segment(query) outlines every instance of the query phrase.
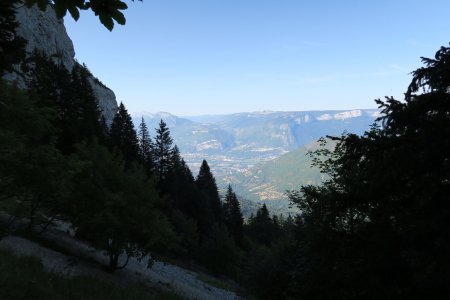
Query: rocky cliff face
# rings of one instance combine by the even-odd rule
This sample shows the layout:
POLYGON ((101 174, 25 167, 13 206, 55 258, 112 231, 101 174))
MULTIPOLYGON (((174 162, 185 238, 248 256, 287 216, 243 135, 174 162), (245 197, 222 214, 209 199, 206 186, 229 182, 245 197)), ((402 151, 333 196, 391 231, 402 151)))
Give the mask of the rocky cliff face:
MULTIPOLYGON (((74 65, 78 63, 75 59, 75 53, 72 41, 67 34, 63 21, 57 19, 53 9, 49 7, 43 12, 36 7, 28 8, 24 6, 17 10, 16 18, 20 24, 16 33, 27 40, 26 52, 30 54, 36 49, 41 52, 52 58, 56 63, 61 64, 71 72, 74 65)), ((117 109, 117 104, 114 92, 102 84, 92 76, 89 81, 97 98, 108 125, 110 125, 117 109)), ((4 75, 4 78, 11 81, 15 81, 20 87, 26 87, 26 79, 17 66, 15 72, 4 75)))

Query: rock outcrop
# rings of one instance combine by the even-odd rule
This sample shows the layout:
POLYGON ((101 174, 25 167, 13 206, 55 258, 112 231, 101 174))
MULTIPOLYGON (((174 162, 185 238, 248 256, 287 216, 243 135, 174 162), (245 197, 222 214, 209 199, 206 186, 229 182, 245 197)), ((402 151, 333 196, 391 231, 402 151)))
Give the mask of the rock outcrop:
MULTIPOLYGON (((46 11, 42 11, 36 7, 28 8, 24 6, 17 9, 16 18, 20 25, 17 30, 17 34, 21 36, 27 40, 26 52, 29 56, 35 49, 43 53, 52 58, 55 62, 64 66, 67 70, 71 71, 74 65, 79 63, 75 59, 75 53, 72 41, 66 31, 63 20, 58 20, 53 9, 49 6, 46 11)), ((100 107, 108 125, 110 125, 117 109, 117 104, 114 92, 103 84, 92 75, 89 81, 99 102, 100 107)), ((17 65, 14 72, 5 74, 3 78, 10 81, 14 81, 22 88, 26 88, 26 80, 25 76, 17 65)))

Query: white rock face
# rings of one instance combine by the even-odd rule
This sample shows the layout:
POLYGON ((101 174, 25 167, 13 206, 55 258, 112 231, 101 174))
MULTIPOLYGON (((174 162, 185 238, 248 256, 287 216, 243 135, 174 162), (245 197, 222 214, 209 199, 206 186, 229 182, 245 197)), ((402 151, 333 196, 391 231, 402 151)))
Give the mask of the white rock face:
POLYGON ((209 140, 201 143, 196 146, 196 149, 197 151, 201 151, 209 149, 223 149, 222 145, 219 141, 214 139, 215 140, 209 140))
POLYGON ((17 34, 27 39, 26 52, 31 53, 35 48, 52 56, 56 62, 62 63, 70 71, 74 65, 74 61, 75 53, 72 41, 68 36, 62 20, 58 20, 52 8, 48 7, 46 11, 42 11, 35 6, 29 9, 24 6, 17 10, 16 18, 19 22, 20 26, 17 31, 17 34))
POLYGON ((349 111, 340 113, 334 115, 334 118, 338 120, 344 120, 350 118, 359 117, 362 115, 362 111, 360 110, 353 110, 349 111))
POLYGON ((317 120, 322 121, 328 121, 333 119, 336 120, 343 120, 351 118, 361 117, 362 115, 362 110, 350 110, 352 111, 347 111, 334 114, 335 115, 328 114, 324 114, 317 117, 317 120))
MULTIPOLYGON (((76 62, 73 44, 66 31, 63 20, 58 20, 53 9, 49 6, 44 12, 35 6, 31 8, 27 8, 23 6, 17 10, 16 18, 20 25, 17 30, 17 34, 21 36, 27 40, 26 52, 29 55, 36 49, 50 57, 58 64, 62 64, 67 70, 71 71, 76 62)), ((99 105, 102 110, 108 125, 110 125, 117 109, 117 104, 115 95, 113 91, 99 83, 94 78, 90 78, 90 82, 99 102, 99 105)), ((19 87, 26 88, 26 79, 17 66, 15 72, 4 75, 4 79, 16 82, 19 87)))
POLYGON ((115 95, 113 91, 105 86, 101 84, 97 83, 95 79, 91 77, 89 81, 93 89, 94 94, 98 100, 98 103, 102 111, 102 113, 105 118, 107 125, 110 126, 114 117, 115 113, 116 113, 118 108, 115 95))

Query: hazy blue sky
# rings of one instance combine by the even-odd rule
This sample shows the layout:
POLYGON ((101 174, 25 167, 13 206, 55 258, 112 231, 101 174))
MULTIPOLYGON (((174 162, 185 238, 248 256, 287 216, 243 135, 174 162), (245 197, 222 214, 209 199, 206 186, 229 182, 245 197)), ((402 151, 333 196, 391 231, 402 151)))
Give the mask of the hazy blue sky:
POLYGON ((123 101, 131 112, 144 111, 165 111, 180 115, 211 114, 266 110, 311 110, 363 108, 375 108, 373 99, 391 95, 401 98, 410 80, 409 72, 421 65, 419 56, 433 56, 436 50, 450 41, 450 0, 395 0, 359 1, 246 0, 144 0, 144 2, 127 2, 130 8, 125 11, 127 25, 118 26, 110 33, 91 12, 83 12, 78 23, 66 17, 65 21, 68 32, 74 43, 78 61, 86 63, 93 73, 116 93, 118 101, 123 101))

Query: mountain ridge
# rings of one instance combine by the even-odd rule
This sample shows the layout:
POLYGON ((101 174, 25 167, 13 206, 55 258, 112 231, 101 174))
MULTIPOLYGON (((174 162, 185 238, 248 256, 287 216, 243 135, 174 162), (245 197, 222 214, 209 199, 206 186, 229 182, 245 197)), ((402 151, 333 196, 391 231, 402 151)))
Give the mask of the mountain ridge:
MULTIPOLYGON (((75 51, 72 41, 68 35, 64 24, 64 20, 57 19, 54 9, 49 5, 44 12, 35 6, 28 8, 25 4, 16 9, 16 19, 19 25, 17 29, 17 35, 23 37, 27 42, 26 49, 26 56, 30 57, 36 49, 37 50, 53 60, 57 64, 64 66, 70 73, 74 66, 80 63, 75 58, 75 51)), ((99 106, 107 124, 110 125, 118 108, 114 92, 103 84, 95 77, 89 73, 88 78, 89 82, 98 101, 99 106)), ((21 88, 27 88, 27 75, 24 73, 19 65, 15 65, 12 72, 4 74, 2 78, 9 81, 14 82, 21 88)))
POLYGON ((310 168, 311 161, 306 155, 311 143, 326 135, 338 136, 345 132, 361 134, 370 127, 380 115, 380 111, 376 109, 355 109, 353 110, 337 110, 309 111, 236 113, 204 117, 202 122, 177 116, 166 112, 153 113, 145 112, 132 114, 136 126, 140 124, 142 116, 153 136, 152 129, 157 128, 161 118, 167 123, 174 141, 194 175, 197 173, 203 159, 207 160, 221 190, 225 190, 230 183, 249 208, 251 202, 259 205, 261 201, 270 202, 274 211, 287 211, 288 203, 284 193, 286 189, 298 188, 301 184, 318 184, 322 179, 317 169, 313 172, 310 168), (254 177, 257 173, 268 178, 266 182, 254 177), (280 177, 280 173, 284 170, 290 174, 280 177), (272 172, 277 173, 274 179, 269 178, 272 172), (281 164, 277 171, 277 164, 281 164))

